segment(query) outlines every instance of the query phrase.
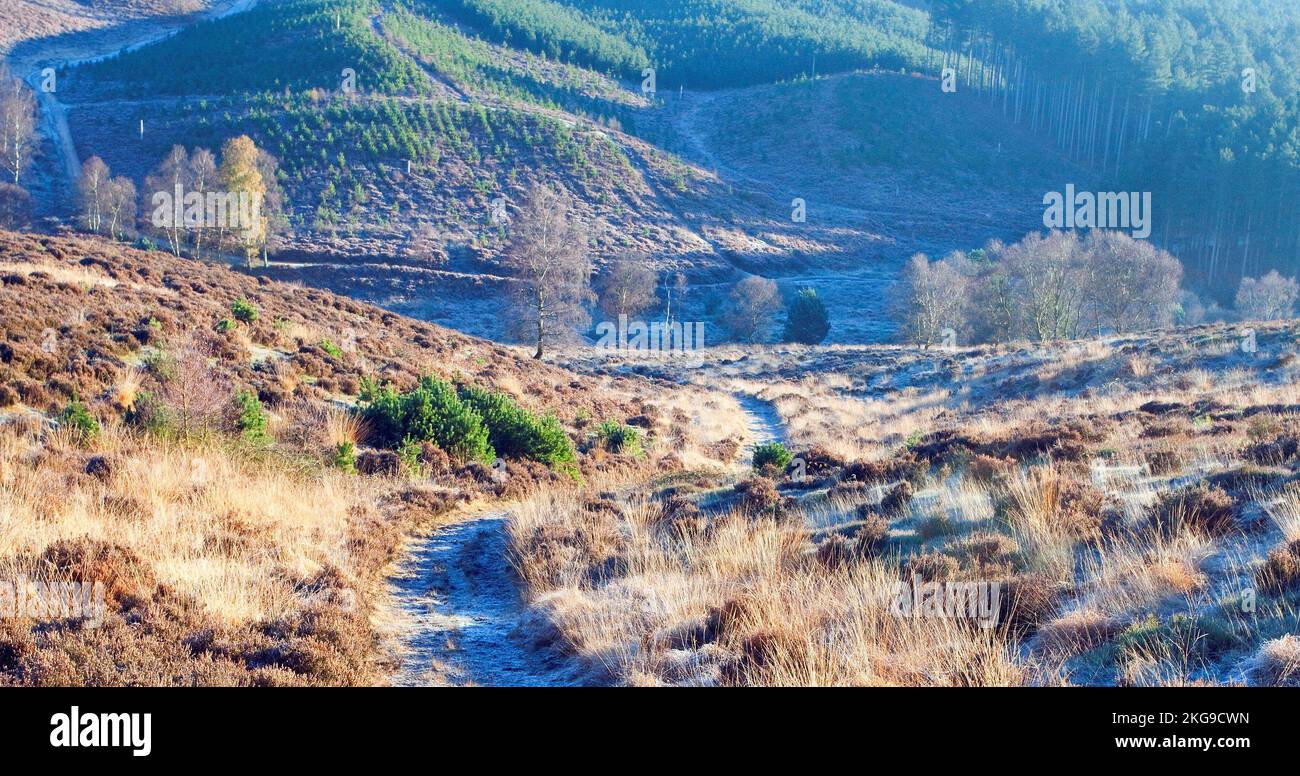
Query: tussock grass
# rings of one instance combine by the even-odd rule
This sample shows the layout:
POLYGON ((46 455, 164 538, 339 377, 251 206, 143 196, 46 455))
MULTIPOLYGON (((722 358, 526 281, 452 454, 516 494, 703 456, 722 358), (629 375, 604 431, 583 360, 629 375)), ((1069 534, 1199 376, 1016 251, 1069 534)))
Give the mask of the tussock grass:
POLYGON ((797 456, 817 445, 846 463, 805 490, 791 486, 780 494, 801 500, 783 523, 736 519, 737 515, 665 520, 654 501, 599 518, 602 556, 582 561, 581 536, 537 542, 526 552, 580 569, 536 584, 537 601, 583 654, 606 666, 620 682, 653 684, 946 683, 962 675, 924 639, 937 637, 985 667, 980 682, 1162 684, 1273 683, 1288 664, 1277 640, 1295 627, 1295 545, 1300 536, 1300 490, 1282 488, 1294 466, 1295 415, 1283 409, 1300 403, 1300 389, 1288 356, 1295 326, 1265 326, 1259 354, 1241 354, 1239 331, 1226 325, 1061 344, 1019 345, 945 352, 877 346, 809 348, 714 349, 662 368, 659 375, 773 402, 797 456), (961 579, 988 577, 1004 581, 1016 599, 992 653, 956 633, 918 633, 911 623, 874 624, 857 602, 913 568, 961 579), (892 482, 909 479, 919 490, 906 506, 878 526, 884 552, 860 554, 855 538, 892 482), (749 559, 742 574, 716 573, 718 554, 749 559), (1244 588, 1262 589, 1258 612, 1241 608, 1244 588), (717 627, 723 614, 744 624, 731 640, 717 627), (1247 657, 1272 668, 1245 670, 1247 657), (870 634, 869 646, 853 641, 858 633, 870 634), (1005 663, 993 653, 1012 648, 1005 663), (1260 644, 1271 639, 1266 662, 1260 644))
POLYGON ((807 531, 799 524, 727 514, 706 523, 695 520, 674 521, 657 502, 634 497, 619 510, 589 509, 569 493, 540 493, 519 507, 510 523, 514 560, 536 603, 580 656, 624 684, 735 684, 777 686, 840 685, 998 685, 1026 683, 1030 676, 1003 635, 955 618, 901 618, 891 611, 900 578, 897 563, 883 557, 828 569, 811 557, 807 531))
POLYGON ((265 458, 252 458, 218 440, 183 443, 153 438, 145 441, 121 427, 109 426, 86 453, 56 433, 41 442, 8 426, 0 428, 0 510, 5 528, 0 534, 0 578, 49 574, 35 559, 57 542, 89 540, 128 550, 150 569, 157 583, 190 600, 212 621, 232 626, 286 616, 306 601, 308 581, 328 566, 346 569, 354 566, 349 545, 355 514, 369 510, 378 498, 375 484, 326 470, 309 472, 265 458), (107 473, 98 477, 84 473, 88 455, 107 462, 107 473))

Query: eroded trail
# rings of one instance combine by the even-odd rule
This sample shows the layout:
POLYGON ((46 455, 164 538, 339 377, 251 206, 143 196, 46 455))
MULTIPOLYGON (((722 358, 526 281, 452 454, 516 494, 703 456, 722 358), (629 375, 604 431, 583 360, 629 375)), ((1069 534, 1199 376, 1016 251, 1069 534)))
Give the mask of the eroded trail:
POLYGON ((751 395, 736 393, 735 397, 747 419, 747 428, 750 439, 745 448, 742 462, 747 462, 757 446, 773 442, 787 443, 785 428, 773 403, 751 395))
POLYGON ((526 607, 508 560, 507 511, 492 511, 445 526, 421 541, 401 573, 391 581, 397 605, 412 626, 403 641, 403 666, 392 681, 402 686, 450 685, 505 686, 572 686, 584 683, 579 669, 569 657, 533 642, 526 607))
MULTIPOLYGON (((591 681, 575 660, 537 638, 546 625, 529 618, 529 610, 509 561, 508 510, 493 510, 452 523, 419 541, 397 575, 391 579, 393 599, 407 626, 401 639, 401 666, 392 683, 402 686, 456 685, 495 686, 578 686, 591 681)), ((750 440, 743 457, 746 462, 756 444, 784 440, 784 429, 773 405, 754 396, 736 395, 745 414, 750 440)))

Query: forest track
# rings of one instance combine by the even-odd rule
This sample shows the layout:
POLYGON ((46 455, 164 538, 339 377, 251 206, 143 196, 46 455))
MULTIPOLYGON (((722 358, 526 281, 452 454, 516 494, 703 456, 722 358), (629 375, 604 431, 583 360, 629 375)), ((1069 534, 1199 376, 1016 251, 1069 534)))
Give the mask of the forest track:
MULTIPOLYGON (((648 194, 660 208, 719 259, 736 270, 744 271, 730 259, 730 252, 724 249, 694 225, 663 192, 661 186, 657 185, 648 157, 654 151, 648 143, 566 112, 532 104, 522 100, 506 99, 484 94, 472 94, 409 48, 400 37, 388 34, 383 27, 382 18, 388 9, 381 5, 378 12, 371 17, 372 32, 391 45, 420 69, 434 83, 453 96, 456 102, 476 105, 490 111, 514 111, 543 116, 560 122, 567 127, 590 133, 598 133, 615 144, 642 181, 648 194)), ((427 102, 428 98, 408 98, 412 102, 427 102)))
POLYGON ((81 164, 67 121, 67 106, 58 100, 56 91, 42 90, 42 69, 49 68, 60 70, 97 62, 124 52, 132 51, 167 39, 194 24, 205 21, 213 21, 250 10, 258 4, 259 0, 234 0, 228 5, 197 15, 185 23, 152 30, 134 37, 121 38, 108 34, 95 42, 64 53, 58 59, 46 59, 36 56, 17 63, 20 70, 29 70, 25 80, 37 95, 42 114, 40 124, 60 159, 60 166, 71 190, 80 175, 81 164))

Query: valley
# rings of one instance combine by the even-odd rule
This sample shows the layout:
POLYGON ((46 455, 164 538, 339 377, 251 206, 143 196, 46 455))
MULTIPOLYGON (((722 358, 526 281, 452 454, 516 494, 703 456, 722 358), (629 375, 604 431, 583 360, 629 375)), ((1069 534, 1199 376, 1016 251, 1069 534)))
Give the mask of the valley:
MULTIPOLYGON (((314 87, 312 99, 271 97, 266 78, 230 84, 200 74, 230 68, 230 58, 203 61, 201 38, 230 36, 220 28, 243 26, 237 17, 207 24, 155 47, 159 55, 130 54, 119 62, 68 71, 59 95, 76 149, 66 160, 102 156, 111 169, 141 180, 174 144, 215 147, 223 136, 247 131, 281 161, 291 213, 269 271, 275 276, 340 290, 366 288, 366 299, 484 336, 504 337, 485 311, 500 294, 498 258, 503 242, 488 214, 497 197, 514 206, 526 181, 552 178, 579 192, 583 216, 590 221, 598 264, 626 254, 649 254, 662 273, 682 272, 693 288, 690 313, 703 320, 712 289, 751 273, 777 278, 786 292, 811 284, 857 312, 832 332, 832 342, 882 341, 893 333, 881 296, 908 256, 975 247, 991 239, 1014 240, 1033 227, 1041 206, 1033 192, 1080 175, 1031 138, 1020 138, 994 113, 965 95, 942 95, 932 79, 881 72, 835 75, 799 84, 658 92, 649 99, 632 83, 484 41, 473 27, 445 15, 419 16, 399 4, 343 3, 336 14, 300 1, 283 10, 254 9, 247 24, 265 26, 260 16, 283 16, 292 29, 350 28, 349 47, 323 57, 314 72, 295 64, 300 84, 314 87), (167 48, 186 48, 195 61, 153 88, 121 81, 123 73, 159 66, 167 48), (380 122, 397 121, 428 140, 370 146, 380 122), (463 289, 465 276, 478 276, 473 295, 488 301, 461 315, 441 301, 463 289), (338 72, 374 57, 374 63, 359 68, 359 93, 339 94, 338 72), (884 101, 903 109, 882 124, 854 106, 884 101), (1032 170, 1042 177, 1005 188, 1006 169, 1032 170), (931 159, 895 154, 919 135, 931 159), (949 121, 955 114, 979 116, 980 136, 949 121), (373 288, 366 265, 383 265, 388 288, 373 288), (794 199, 807 203, 804 221, 791 219, 794 199), (962 179, 944 177, 951 162, 961 162, 962 179), (836 174, 807 177, 830 164, 836 174)), ((261 49, 273 39, 253 34, 243 55, 269 66, 287 53, 261 49)), ((43 179, 58 179, 51 154, 40 161, 43 179)), ((54 209, 61 196, 53 187, 38 198, 54 209)))
POLYGON ((103 623, 72 615, 0 616, 0 686, 369 686, 1298 686, 1300 679, 1300 344, 1295 151, 1294 11, 1279 0, 1152 0, 1141 14, 1118 0, 943 1, 299 0, 14 2, 0 47, 17 81, 0 80, 0 131, 20 125, 30 97, 34 148, 0 134, 12 177, 0 199, 0 582, 101 585, 103 623), (1051 195, 1113 190, 1142 205, 1142 229, 1046 229, 1051 195), (179 218, 153 219, 158 191, 242 202, 244 225, 179 218), (652 333, 691 334, 628 345, 626 322, 652 333), (1241 66, 1266 75, 1259 91, 1236 89, 1241 66))

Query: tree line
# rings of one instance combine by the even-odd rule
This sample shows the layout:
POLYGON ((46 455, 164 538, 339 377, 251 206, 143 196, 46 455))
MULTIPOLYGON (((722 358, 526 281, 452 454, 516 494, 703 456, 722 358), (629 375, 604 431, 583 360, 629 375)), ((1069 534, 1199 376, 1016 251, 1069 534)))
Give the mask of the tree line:
POLYGON ((206 148, 195 148, 192 152, 177 144, 146 177, 140 195, 133 181, 125 176, 113 177, 108 165, 97 155, 84 161, 77 185, 79 219, 84 229, 119 239, 132 239, 143 233, 146 240, 156 239, 174 255, 201 258, 214 254, 231 253, 241 256, 251 268, 260 256, 264 261, 285 226, 285 198, 278 181, 278 164, 275 158, 261 149, 247 135, 229 139, 223 146, 220 159, 206 148), (252 204, 245 212, 234 211, 241 200, 252 204))
POLYGON ((1293 274, 1300 270, 1299 168, 1300 52, 1294 44, 1300 6, 1286 0, 935 0, 929 41, 931 73, 951 68, 965 88, 999 108, 1009 119, 1051 139, 1063 151, 1126 190, 1151 191, 1157 204, 1155 239, 1184 259, 1190 277, 1227 302, 1235 279, 1274 268, 1293 274))
POLYGON ((0 227, 18 228, 26 225, 32 214, 31 198, 22 184, 37 143, 36 130, 36 99, 30 89, 4 65, 0 65, 0 227))
POLYGON ((280 0, 220 19, 196 24, 161 42, 78 67, 74 76, 65 79, 69 92, 93 83, 97 98, 141 99, 166 95, 181 96, 247 94, 341 88, 344 82, 343 69, 350 68, 357 76, 351 86, 359 92, 390 94, 429 94, 432 86, 416 65, 372 31, 371 17, 379 11, 378 0, 280 0))
POLYGON ((1182 288, 1183 266, 1175 257, 1147 241, 1137 240, 1117 230, 1092 230, 1085 233, 1066 231, 1031 234, 1011 246, 995 241, 976 251, 956 251, 937 261, 919 253, 910 259, 892 293, 892 309, 901 340, 927 347, 1022 341, 1043 342, 1144 331, 1178 324, 1191 325, 1234 317, 1245 320, 1273 320, 1292 316, 1297 298, 1297 282, 1274 271, 1261 278, 1244 278, 1236 296, 1235 316, 1182 288))
MULTIPOLYGON (((611 319, 634 318, 661 304, 663 326, 681 323, 680 307, 689 287, 683 274, 673 272, 664 283, 645 254, 618 257, 596 275, 587 227, 575 216, 572 196, 558 188, 539 183, 531 187, 511 220, 509 241, 500 262, 513 281, 508 317, 509 329, 516 338, 533 346, 535 358, 542 358, 549 346, 578 340, 590 327, 592 306, 611 319)), ((755 343, 764 341, 783 311, 785 316, 782 340, 817 345, 829 335, 830 321, 826 308, 812 288, 801 289, 787 307, 773 280, 750 275, 736 283, 722 317, 724 329, 737 341, 755 343)))
POLYGON ((489 33, 495 40, 639 82, 644 67, 654 67, 659 88, 716 88, 757 84, 870 67, 895 68, 920 66, 924 59, 925 13, 889 0, 750 0, 740 3, 711 0, 632 0, 454 0, 445 4, 457 18, 489 33))

